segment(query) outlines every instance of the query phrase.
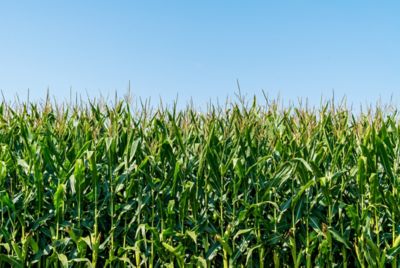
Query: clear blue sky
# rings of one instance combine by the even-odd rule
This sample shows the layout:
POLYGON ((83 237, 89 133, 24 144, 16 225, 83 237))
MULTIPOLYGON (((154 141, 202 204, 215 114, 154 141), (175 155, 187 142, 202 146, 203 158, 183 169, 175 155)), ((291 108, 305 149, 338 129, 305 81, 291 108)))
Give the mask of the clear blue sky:
POLYGON ((350 101, 356 103, 374 102, 380 97, 387 101, 392 94, 397 104, 400 98, 400 1, 185 1, 17 1, 0 1, 0 88, 8 99, 12 99, 16 92, 23 98, 30 87, 31 98, 43 98, 47 88, 59 99, 69 99, 70 87, 85 96, 87 91, 92 96, 112 94, 117 90, 121 94, 125 93, 130 79, 133 94, 144 98, 151 97, 156 104, 160 97, 167 102, 179 95, 181 103, 193 96, 194 103, 202 105, 210 99, 224 100, 228 96, 234 96, 238 78, 244 93, 260 95, 263 90, 273 97, 279 94, 286 100, 295 100, 299 97, 308 98, 312 104, 318 104, 321 96, 330 96, 334 89, 336 96, 346 95, 350 101))

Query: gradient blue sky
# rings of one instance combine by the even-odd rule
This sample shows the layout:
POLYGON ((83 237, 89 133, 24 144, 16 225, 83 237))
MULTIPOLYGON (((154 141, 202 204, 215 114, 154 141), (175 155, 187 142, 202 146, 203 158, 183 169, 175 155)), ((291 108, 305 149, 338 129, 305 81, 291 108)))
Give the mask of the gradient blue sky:
POLYGON ((272 97, 279 95, 286 100, 295 100, 299 97, 308 98, 312 104, 318 104, 321 96, 330 97, 334 89, 336 97, 346 95, 349 101, 356 104, 376 101, 380 98, 386 102, 393 93, 393 100, 399 104, 400 76, 400 1, 236 1, 17 1, 0 1, 0 87, 7 99, 12 99, 17 92, 23 99, 29 87, 32 98, 44 98, 47 87, 59 100, 69 100, 70 88, 84 96, 112 95, 117 91, 121 94, 125 93, 130 79, 133 94, 144 98, 151 97, 156 104, 160 97, 168 103, 178 95, 181 103, 192 97, 196 105, 202 105, 209 100, 224 99, 237 91, 235 79, 239 79, 242 91, 250 96, 254 94, 261 96, 262 89, 272 97))

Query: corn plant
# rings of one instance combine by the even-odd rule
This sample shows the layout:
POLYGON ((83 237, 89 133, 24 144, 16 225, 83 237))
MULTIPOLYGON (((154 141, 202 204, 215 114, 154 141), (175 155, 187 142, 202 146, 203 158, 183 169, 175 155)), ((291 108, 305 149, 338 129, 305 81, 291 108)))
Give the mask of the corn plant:
POLYGON ((400 241, 400 127, 397 112, 378 107, 356 114, 344 107, 329 101, 313 109, 301 105, 279 108, 277 102, 268 100, 262 105, 255 98, 250 102, 241 99, 221 107, 211 105, 202 113, 191 106, 178 110, 176 105, 151 108, 147 102, 137 106, 124 99, 111 105, 99 100, 72 104, 40 103, 0 104, 0 267, 195 267, 368 267, 399 267, 400 241))

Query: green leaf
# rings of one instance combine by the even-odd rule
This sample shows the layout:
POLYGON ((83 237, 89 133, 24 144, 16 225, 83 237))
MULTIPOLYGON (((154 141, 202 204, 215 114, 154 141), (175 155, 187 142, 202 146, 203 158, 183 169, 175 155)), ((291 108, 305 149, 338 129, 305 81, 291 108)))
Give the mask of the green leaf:
POLYGON ((186 232, 185 232, 187 236, 189 236, 195 243, 196 245, 197 243, 197 235, 194 231, 186 230, 186 232))
POLYGON ((332 228, 330 228, 332 227, 328 228, 329 232, 332 234, 334 239, 339 242, 346 246, 347 249, 350 249, 351 247, 349 242, 336 231, 332 228))
POLYGON ((253 228, 249 228, 247 229, 243 229, 238 231, 233 238, 233 240, 237 240, 235 239, 241 235, 248 233, 254 230, 253 228))
POLYGON ((13 256, 9 256, 4 254, 0 254, 0 258, 1 262, 7 263, 11 265, 11 267, 19 268, 23 268, 24 266, 22 262, 17 257, 13 256))
POLYGON ((63 254, 58 254, 58 258, 61 263, 63 268, 68 268, 68 261, 67 257, 63 254))

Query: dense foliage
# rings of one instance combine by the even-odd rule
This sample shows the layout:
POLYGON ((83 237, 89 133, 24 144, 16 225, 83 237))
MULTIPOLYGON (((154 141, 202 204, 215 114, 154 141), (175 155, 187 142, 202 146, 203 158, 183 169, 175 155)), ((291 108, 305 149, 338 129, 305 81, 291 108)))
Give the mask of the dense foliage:
POLYGON ((153 111, 144 105, 133 111, 125 100, 114 105, 96 104, 60 106, 53 104, 25 104, 15 107, 5 104, 0 105, 0 227, 0 266, 26 266, 131 267, 182 267, 186 266, 209 267, 252 267, 349 266, 398 267, 400 239, 399 187, 400 183, 400 127, 395 111, 384 115, 381 109, 355 116, 348 110, 328 104, 317 110, 292 107, 279 110, 274 103, 263 105, 239 102, 222 107, 210 106, 206 112, 201 113, 190 107, 182 110, 160 107, 153 111))

